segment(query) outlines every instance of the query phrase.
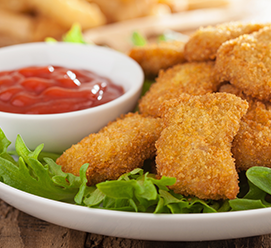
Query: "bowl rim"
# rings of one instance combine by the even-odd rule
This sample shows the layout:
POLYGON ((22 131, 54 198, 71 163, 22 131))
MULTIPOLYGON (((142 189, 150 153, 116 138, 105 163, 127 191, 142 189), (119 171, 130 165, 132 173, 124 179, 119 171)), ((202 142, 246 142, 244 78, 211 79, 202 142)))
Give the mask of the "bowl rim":
POLYGON ((131 97, 139 90, 143 88, 142 87, 144 82, 144 73, 142 69, 139 64, 127 55, 125 54, 110 48, 97 45, 76 43, 62 42, 51 43, 47 42, 31 42, 29 43, 17 44, 4 47, 0 48, 0 56, 3 51, 7 51, 13 49, 20 49, 28 48, 32 46, 49 46, 53 45, 58 46, 65 46, 69 47, 71 46, 76 47, 74 46, 82 47, 87 46, 88 49, 91 46, 92 50, 93 48, 107 52, 116 54, 118 56, 122 57, 131 63, 138 70, 139 76, 138 84, 133 84, 131 88, 127 91, 124 91, 124 94, 113 100, 104 104, 89 108, 85 109, 67 112, 62 113, 46 114, 28 114, 12 113, 0 111, 0 118, 4 116, 13 119, 27 119, 31 120, 36 119, 41 120, 51 118, 49 119, 68 118, 74 115, 74 117, 89 113, 93 113, 101 111, 109 108, 107 107, 113 108, 115 107, 124 101, 128 100, 131 97))

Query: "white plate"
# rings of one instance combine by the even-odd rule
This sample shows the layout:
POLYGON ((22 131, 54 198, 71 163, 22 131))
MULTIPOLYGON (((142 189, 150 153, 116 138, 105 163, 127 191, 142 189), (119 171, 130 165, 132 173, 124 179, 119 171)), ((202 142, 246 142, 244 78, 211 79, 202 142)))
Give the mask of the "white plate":
POLYGON ((91 233, 127 238, 146 240, 181 241, 199 241, 229 239, 260 235, 271 233, 271 208, 235 212, 219 213, 197 214, 161 214, 135 213, 97 209, 92 209, 85 207, 64 203, 43 198, 18 190, 0 182, 0 197, 9 204, 22 211, 48 222, 69 228, 91 233))

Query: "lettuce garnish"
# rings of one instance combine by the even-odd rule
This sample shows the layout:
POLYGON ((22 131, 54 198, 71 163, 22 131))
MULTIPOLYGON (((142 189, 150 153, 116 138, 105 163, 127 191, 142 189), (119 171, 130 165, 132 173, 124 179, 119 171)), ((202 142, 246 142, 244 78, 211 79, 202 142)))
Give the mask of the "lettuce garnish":
MULTIPOLYGON (((79 43, 83 44, 87 44, 84 39, 81 28, 80 24, 76 23, 74 24, 73 24, 71 28, 63 35, 62 40, 64 42, 79 43)), ((47 42, 53 42, 51 43, 57 42, 56 38, 48 37, 44 40, 47 42)))
MULTIPOLYGON (((39 155, 44 145, 40 145, 33 151, 31 151, 27 148, 20 135, 17 138, 15 146, 18 155, 18 159, 15 158, 7 152, 7 148, 10 143, 1 129, 0 130, 0 175, 3 182, 13 187, 24 191, 33 194, 47 198, 72 203, 74 203, 74 198, 78 191, 78 189, 82 183, 84 178, 76 177, 73 175, 62 171, 60 166, 55 163, 51 157, 44 158, 45 164, 39 161, 39 155)), ((84 165, 80 170, 86 170, 88 166, 84 165)))
POLYGON ((132 34, 131 39, 133 45, 136 46, 143 46, 147 44, 148 43, 145 37, 140 33, 136 31, 135 30, 132 34))
POLYGON ((232 200, 229 203, 232 209, 236 211, 240 210, 244 210, 255 209, 260 208, 271 207, 271 197, 270 199, 271 191, 271 169, 266 167, 257 166, 249 168, 246 173, 247 181, 247 190, 246 194, 242 197, 232 200))
POLYGON ((245 176, 240 177, 241 183, 241 189, 239 197, 233 200, 216 201, 210 200, 202 200, 195 197, 185 197, 170 190, 168 186, 173 185, 177 179, 164 177, 157 179, 155 175, 138 168, 121 176, 117 180, 105 181, 91 187, 87 185, 86 171, 88 167, 88 164, 81 165, 80 176, 75 176, 69 173, 65 173, 61 170, 61 166, 57 165, 55 161, 57 154, 42 152, 43 144, 39 145, 33 152, 28 148, 19 134, 15 144, 16 152, 11 152, 7 150, 11 143, 6 137, 3 131, 0 128, 0 181, 8 185, 23 191, 50 199, 95 208, 114 210, 153 213, 170 213, 174 214, 181 213, 206 213, 245 210, 269 207, 271 206, 270 198, 271 192, 271 169, 264 167, 252 167, 247 171, 245 176))

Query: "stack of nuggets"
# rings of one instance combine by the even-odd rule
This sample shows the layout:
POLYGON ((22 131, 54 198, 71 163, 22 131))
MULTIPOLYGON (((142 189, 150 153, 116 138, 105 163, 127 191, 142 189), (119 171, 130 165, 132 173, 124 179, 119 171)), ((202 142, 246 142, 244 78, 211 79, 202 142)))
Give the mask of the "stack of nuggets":
POLYGON ((171 42, 134 48, 130 53, 131 57, 138 61, 147 76, 156 74, 156 78, 150 89, 139 101, 139 113, 130 114, 111 123, 97 134, 92 134, 66 151, 57 161, 66 172, 78 173, 80 166, 84 163, 90 163, 87 175, 91 185, 107 179, 117 179, 119 175, 142 165, 144 160, 148 158, 155 158, 157 177, 166 176, 176 177, 177 181, 171 188, 177 193, 189 196, 196 196, 202 199, 235 199, 238 193, 238 172, 245 170, 255 165, 271 167, 271 79, 270 75, 271 67, 271 57, 269 41, 271 40, 271 26, 267 24, 257 24, 251 23, 245 24, 232 22, 211 27, 201 28, 193 34, 186 44, 180 43, 179 47, 171 42), (169 55, 167 59, 171 63, 161 63, 162 53, 169 55))

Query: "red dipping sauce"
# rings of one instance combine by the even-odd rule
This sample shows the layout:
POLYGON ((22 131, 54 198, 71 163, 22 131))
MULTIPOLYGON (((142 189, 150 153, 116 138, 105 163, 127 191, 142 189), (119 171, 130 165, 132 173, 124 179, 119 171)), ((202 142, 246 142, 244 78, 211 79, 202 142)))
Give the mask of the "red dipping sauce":
POLYGON ((12 113, 29 114, 51 114, 75 111, 89 108, 104 104, 113 100, 124 94, 123 88, 113 83, 110 79, 100 76, 93 72, 82 69, 71 69, 63 67, 50 65, 43 67, 28 67, 16 70, 0 72, 0 111, 12 113))

